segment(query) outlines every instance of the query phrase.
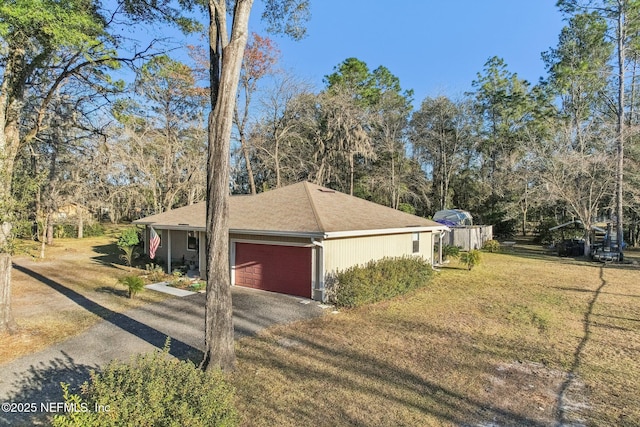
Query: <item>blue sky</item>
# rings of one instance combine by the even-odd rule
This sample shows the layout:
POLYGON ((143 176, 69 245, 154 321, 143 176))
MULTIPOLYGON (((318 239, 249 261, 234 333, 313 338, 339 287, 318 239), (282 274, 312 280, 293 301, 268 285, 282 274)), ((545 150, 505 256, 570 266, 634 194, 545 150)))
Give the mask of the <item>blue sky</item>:
MULTIPOLYGON (((311 17, 306 38, 297 42, 278 36, 272 36, 282 52, 281 66, 321 87, 323 77, 332 72, 334 67, 348 57, 355 57, 367 63, 371 70, 383 65, 399 78, 403 89, 415 89, 414 99, 418 104, 427 96, 447 95, 455 97, 471 89, 472 82, 490 57, 498 56, 504 59, 510 71, 533 83, 546 74, 540 53, 556 45, 563 22, 553 0, 400 0, 396 2, 376 0, 311 0, 311 17)), ((254 31, 264 34, 260 20, 260 2, 256 1, 251 19, 251 26, 254 31)))
MULTIPOLYGON (((556 0, 399 0, 395 2, 376 0, 311 0, 311 20, 307 25, 307 37, 297 42, 283 36, 269 35, 277 44, 281 52, 280 66, 316 86, 319 91, 323 86, 323 77, 331 73, 334 67, 349 57, 355 57, 367 63, 371 70, 383 65, 399 78, 403 89, 414 89, 414 104, 418 105, 427 96, 447 95, 455 98, 472 89, 472 82, 490 57, 499 56, 505 60, 508 70, 533 83, 546 74, 540 53, 557 45, 558 36, 564 24, 562 16, 555 5, 556 0)), ((184 40, 176 29, 164 27, 150 30, 150 34, 141 33, 137 27, 121 29, 124 36, 141 39, 142 46, 151 37, 175 37, 184 40)), ((255 0, 250 23, 251 31, 267 36, 261 19, 261 0, 255 0)), ((179 49, 169 54, 177 58, 186 60, 185 52, 179 49)), ((203 36, 190 36, 191 42, 203 36)))

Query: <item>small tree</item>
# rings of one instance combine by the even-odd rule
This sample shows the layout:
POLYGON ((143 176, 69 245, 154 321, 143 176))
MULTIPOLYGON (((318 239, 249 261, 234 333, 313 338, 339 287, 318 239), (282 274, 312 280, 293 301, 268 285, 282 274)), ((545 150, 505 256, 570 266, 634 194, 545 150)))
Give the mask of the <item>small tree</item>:
POLYGON ((124 260, 126 264, 131 268, 133 261, 138 255, 136 248, 140 241, 137 228, 132 227, 123 230, 117 242, 117 247, 125 253, 120 255, 120 258, 124 260))
POLYGON ((469 250, 471 251, 460 253, 460 262, 467 266, 467 269, 470 270, 475 266, 480 264, 481 258, 479 250, 469 250))
POLYGON ((119 283, 120 283, 128 288, 128 294, 129 298, 134 298, 137 293, 144 289, 144 282, 142 278, 138 276, 133 275, 129 275, 118 279, 119 283))
POLYGON ((448 245, 444 244, 442 248, 443 259, 446 260, 452 258, 458 258, 460 254, 460 248, 457 246, 452 245, 448 245))

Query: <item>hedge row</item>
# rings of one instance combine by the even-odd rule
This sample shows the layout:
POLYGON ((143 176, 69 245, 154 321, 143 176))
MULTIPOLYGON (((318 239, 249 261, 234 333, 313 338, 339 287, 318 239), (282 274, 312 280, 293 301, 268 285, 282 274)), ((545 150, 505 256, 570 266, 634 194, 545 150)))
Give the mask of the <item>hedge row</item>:
POLYGON ((427 284, 432 274, 432 269, 430 263, 418 257, 403 257, 399 258, 386 258, 368 263, 364 266, 356 266, 337 272, 333 286, 333 292, 332 302, 339 307, 356 307, 392 298, 423 286, 427 284))

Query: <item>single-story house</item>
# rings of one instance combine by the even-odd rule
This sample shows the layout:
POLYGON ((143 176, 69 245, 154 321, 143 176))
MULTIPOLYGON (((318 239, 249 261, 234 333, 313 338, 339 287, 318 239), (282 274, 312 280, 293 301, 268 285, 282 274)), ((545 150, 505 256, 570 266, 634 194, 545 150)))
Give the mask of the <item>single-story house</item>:
MULTIPOLYGON (((229 217, 231 284, 301 296, 322 301, 326 298, 325 282, 337 271, 386 257, 419 256, 435 264, 441 261, 441 256, 434 256, 434 244, 448 228, 435 222, 307 182, 303 182, 254 195, 231 195, 229 217)), ((205 277, 206 204, 198 203, 140 219, 134 223, 147 225, 145 244, 148 248, 151 226, 162 238, 156 255, 163 260, 183 261, 200 271, 201 276, 205 277)))

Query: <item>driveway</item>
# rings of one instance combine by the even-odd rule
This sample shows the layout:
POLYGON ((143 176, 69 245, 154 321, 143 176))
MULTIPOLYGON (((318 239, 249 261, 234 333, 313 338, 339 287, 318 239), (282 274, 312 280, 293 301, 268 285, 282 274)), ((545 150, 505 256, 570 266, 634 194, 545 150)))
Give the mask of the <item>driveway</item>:
MULTIPOLYGON (((181 298, 170 298, 155 304, 150 304, 121 314, 111 313, 101 322, 79 335, 39 352, 0 366, 0 403, 35 403, 39 409, 41 402, 62 402, 59 382, 66 382, 76 386, 87 380, 91 369, 97 369, 114 359, 127 360, 134 354, 162 348, 168 336, 171 340, 171 354, 181 358, 200 359, 204 346, 204 294, 196 294, 181 298)), ((232 287, 235 335, 236 339, 254 334, 263 329, 271 326, 321 316, 324 309, 316 302, 297 297, 238 287, 232 287)), ((34 425, 44 416, 38 410, 35 414, 0 411, 0 425, 34 425)))

